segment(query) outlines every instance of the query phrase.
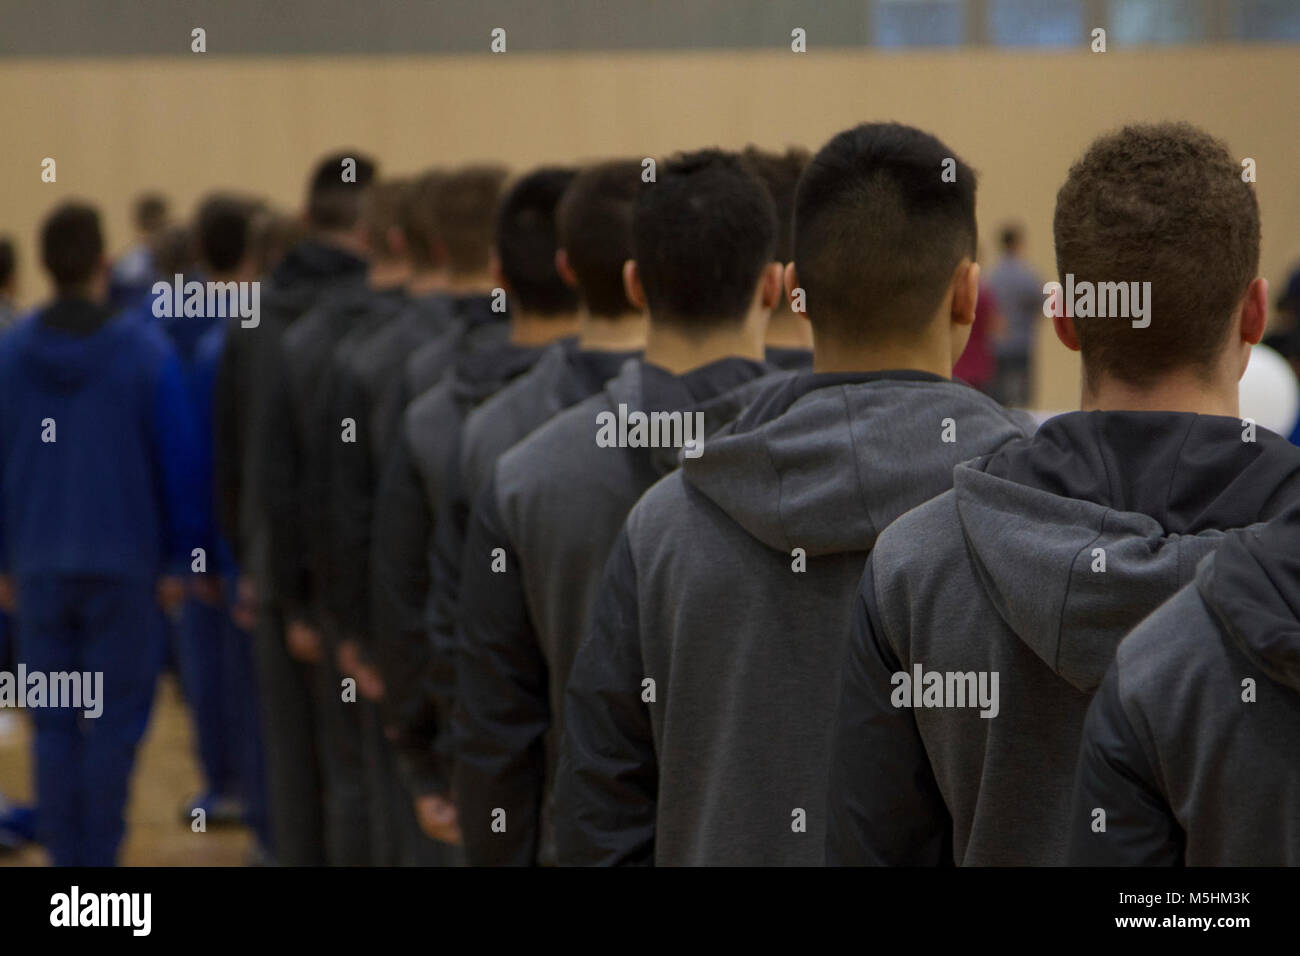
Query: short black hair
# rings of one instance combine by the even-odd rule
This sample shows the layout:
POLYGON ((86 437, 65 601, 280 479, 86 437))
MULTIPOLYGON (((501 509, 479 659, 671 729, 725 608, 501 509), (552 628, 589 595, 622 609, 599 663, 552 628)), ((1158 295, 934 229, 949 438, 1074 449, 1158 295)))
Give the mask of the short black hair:
POLYGON ((768 189, 773 200, 777 216, 778 230, 774 259, 782 264, 790 262, 793 255, 793 211, 798 182, 811 157, 811 153, 803 147, 789 147, 784 154, 766 151, 752 145, 745 149, 742 157, 768 189))
POLYGON ((254 207, 249 200, 226 194, 214 194, 205 198, 200 204, 195 217, 198 251, 204 265, 214 273, 229 273, 243 262, 249 251, 251 225, 254 207))
POLYGON ((447 176, 441 169, 431 169, 417 176, 411 186, 409 195, 404 207, 402 226, 411 259, 417 268, 428 269, 443 265, 438 248, 437 198, 447 176))
POLYGON ((508 175, 506 168, 495 164, 475 163, 451 170, 433 196, 435 226, 439 241, 445 249, 449 271, 454 275, 466 276, 485 271, 489 265, 493 245, 496 214, 508 175))
POLYGON ((307 218, 313 228, 330 231, 352 229, 360 219, 363 196, 374 180, 377 172, 376 162, 357 151, 330 154, 319 162, 311 178, 308 189, 307 218), (345 161, 355 161, 355 181, 344 182, 345 161))
POLYGON ((153 251, 155 270, 159 276, 170 278, 176 274, 188 274, 196 263, 198 252, 195 233, 188 225, 170 225, 152 238, 151 243, 153 251))
POLYGON ((41 229, 42 264, 51 276, 58 292, 74 291, 87 283, 94 275, 104 257, 104 242, 99 212, 91 205, 76 201, 71 201, 60 205, 46 217, 41 229))
POLYGON ((999 243, 1004 252, 1010 252, 1019 247, 1023 240, 1023 229, 1018 223, 1007 223, 1001 229, 999 235, 999 243))
POLYGON ((633 214, 633 254, 653 320, 701 330, 743 320, 752 302, 759 277, 772 259, 777 230, 775 209, 767 189, 734 153, 710 149, 678 155, 658 165, 656 181, 641 184, 633 214))
POLYGON ((1095 384, 1099 373, 1142 388, 1171 371, 1187 369, 1207 375, 1216 365, 1227 344, 1232 321, 1258 268, 1261 236, 1260 216, 1255 189, 1241 178, 1241 165, 1223 142, 1187 123, 1134 124, 1096 139, 1072 167, 1057 196, 1053 225, 1057 268, 1063 284, 1067 275, 1093 284, 1149 281, 1148 325, 1142 328, 1112 317, 1074 318, 1086 383, 1095 384))
POLYGON ((157 193, 146 193, 136 199, 133 213, 136 226, 142 233, 151 234, 162 228, 166 223, 168 216, 168 203, 165 197, 157 193))
POLYGON ((12 280, 15 274, 17 261, 15 244, 11 238, 3 235, 0 239, 0 289, 6 287, 12 280))
POLYGON ((577 279, 579 295, 591 316, 617 317, 635 309, 627 298, 623 275, 623 264, 633 256, 631 232, 634 205, 641 182, 642 167, 640 160, 613 160, 592 165, 577 175, 561 199, 557 214, 559 244, 565 251, 569 265, 577 279))
POLYGON ((905 340, 923 333, 948 290, 955 268, 965 258, 975 259, 977 244, 975 209, 976 176, 973 170, 935 136, 899 123, 867 123, 837 134, 816 154, 802 176, 796 199, 794 230, 794 261, 815 336, 848 343, 874 343, 905 340))
POLYGON ((382 259, 391 259, 398 255, 399 250, 393 247, 392 230, 402 230, 412 192, 412 181, 404 178, 382 179, 373 184, 364 198, 361 216, 372 256, 382 259))
POLYGON ((555 262, 557 246, 556 211, 561 198, 576 175, 575 169, 551 166, 537 169, 520 178, 510 189, 502 200, 496 216, 495 242, 501 269, 510 287, 510 292, 524 311, 541 315, 555 315, 574 312, 578 306, 577 294, 559 275, 555 262))

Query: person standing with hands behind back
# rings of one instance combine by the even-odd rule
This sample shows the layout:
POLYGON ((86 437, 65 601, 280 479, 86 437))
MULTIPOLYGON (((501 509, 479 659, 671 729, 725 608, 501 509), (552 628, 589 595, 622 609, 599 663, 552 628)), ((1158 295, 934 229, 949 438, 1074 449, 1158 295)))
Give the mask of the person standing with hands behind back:
POLYGON ((42 261, 56 288, 54 301, 20 323, 0 341, 0 594, 16 615, 19 661, 31 672, 91 674, 97 700, 77 706, 34 709, 39 836, 57 865, 113 866, 125 830, 124 813, 135 750, 146 726, 164 650, 158 605, 173 610, 185 596, 184 580, 194 548, 204 547, 196 466, 198 447, 179 361, 162 335, 134 317, 114 315, 106 306, 108 278, 99 213, 88 205, 67 202, 45 219, 40 238, 42 261))

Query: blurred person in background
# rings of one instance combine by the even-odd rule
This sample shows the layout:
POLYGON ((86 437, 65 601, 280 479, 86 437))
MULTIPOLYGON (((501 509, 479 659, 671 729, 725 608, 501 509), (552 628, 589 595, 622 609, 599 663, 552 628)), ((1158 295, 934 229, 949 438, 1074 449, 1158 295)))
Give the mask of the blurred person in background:
POLYGON ((1013 223, 1003 226, 999 238, 1003 257, 990 272, 988 283, 1006 320, 1006 327, 996 346, 996 375, 991 393, 1002 405, 1024 407, 1030 403, 1032 384, 1032 364, 1039 321, 1043 315, 1043 280, 1023 258, 1024 234, 1022 226, 1013 223))
POLYGON ((197 451, 180 362, 162 337, 106 306, 108 277, 99 212, 91 206, 71 201, 56 208, 43 223, 40 236, 42 259, 57 292, 54 300, 0 339, 0 597, 14 615, 19 639, 19 663, 32 675, 72 674, 97 701, 48 700, 33 710, 40 837, 56 865, 113 866, 125 831, 124 815, 136 749, 147 724, 164 649, 157 606, 170 610, 180 604, 192 549, 199 541, 197 451))
POLYGON ((148 294, 159 271, 155 259, 156 243, 169 223, 168 200, 158 193, 146 193, 137 198, 133 211, 133 220, 136 232, 136 243, 120 256, 112 267, 109 289, 109 304, 115 310, 130 306, 148 294))

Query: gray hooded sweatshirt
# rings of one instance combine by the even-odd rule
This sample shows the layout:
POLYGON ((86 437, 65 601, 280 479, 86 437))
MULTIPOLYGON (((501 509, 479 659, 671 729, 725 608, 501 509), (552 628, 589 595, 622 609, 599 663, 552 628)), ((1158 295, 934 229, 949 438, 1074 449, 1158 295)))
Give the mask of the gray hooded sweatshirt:
POLYGON ((773 371, 766 364, 732 356, 678 376, 634 358, 599 393, 560 414, 503 455, 474 506, 465 544, 460 606, 455 725, 458 794, 467 858, 472 865, 552 863, 554 854, 546 804, 553 779, 564 685, 611 546, 629 509, 649 486, 675 466, 680 448, 631 446, 601 446, 599 420, 621 408, 642 413, 700 410, 706 437, 741 412, 755 380, 773 371), (498 807, 506 812, 506 831, 494 830, 492 811, 498 807))
POLYGON ((733 428, 710 440, 703 454, 651 489, 633 509, 606 568, 587 636, 572 669, 565 702, 566 730, 555 802, 561 863, 577 864, 740 865, 820 865, 823 859, 829 731, 843 646, 863 565, 877 537, 898 515, 950 487, 954 465, 1031 433, 1033 422, 969 388, 926 373, 903 371, 849 375, 800 374, 758 397, 733 428))
POLYGON ((830 791, 828 863, 1050 865, 1065 862, 1073 776, 1085 711, 1124 635, 1192 578, 1198 562, 1222 541, 1224 531, 1263 521, 1300 497, 1300 450, 1269 431, 1250 432, 1236 419, 1167 412, 1075 412, 1048 420, 1033 439, 957 469, 953 490, 903 516, 878 540, 859 592, 837 720, 830 791))
POLYGON ((1194 581, 1140 625, 1123 642, 1088 712, 1075 783, 1069 863, 1091 865, 1300 866, 1300 510, 1293 510, 1267 525, 1229 534, 1218 551, 1202 564, 1194 581))

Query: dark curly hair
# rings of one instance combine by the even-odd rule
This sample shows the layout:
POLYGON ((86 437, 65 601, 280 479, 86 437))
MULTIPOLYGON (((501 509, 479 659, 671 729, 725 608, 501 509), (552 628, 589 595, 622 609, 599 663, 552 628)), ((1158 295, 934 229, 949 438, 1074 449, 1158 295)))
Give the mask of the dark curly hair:
POLYGON ((1089 384, 1102 374, 1141 388, 1175 369, 1189 368, 1204 372, 1212 368, 1224 347, 1231 321, 1259 267, 1260 215, 1253 187, 1242 180, 1242 168, 1222 142, 1185 122, 1130 126, 1097 139, 1071 169, 1057 196, 1054 223, 1057 268, 1063 283, 1068 273, 1078 282, 1150 282, 1149 326, 1141 329, 1114 318, 1074 319, 1089 384))

